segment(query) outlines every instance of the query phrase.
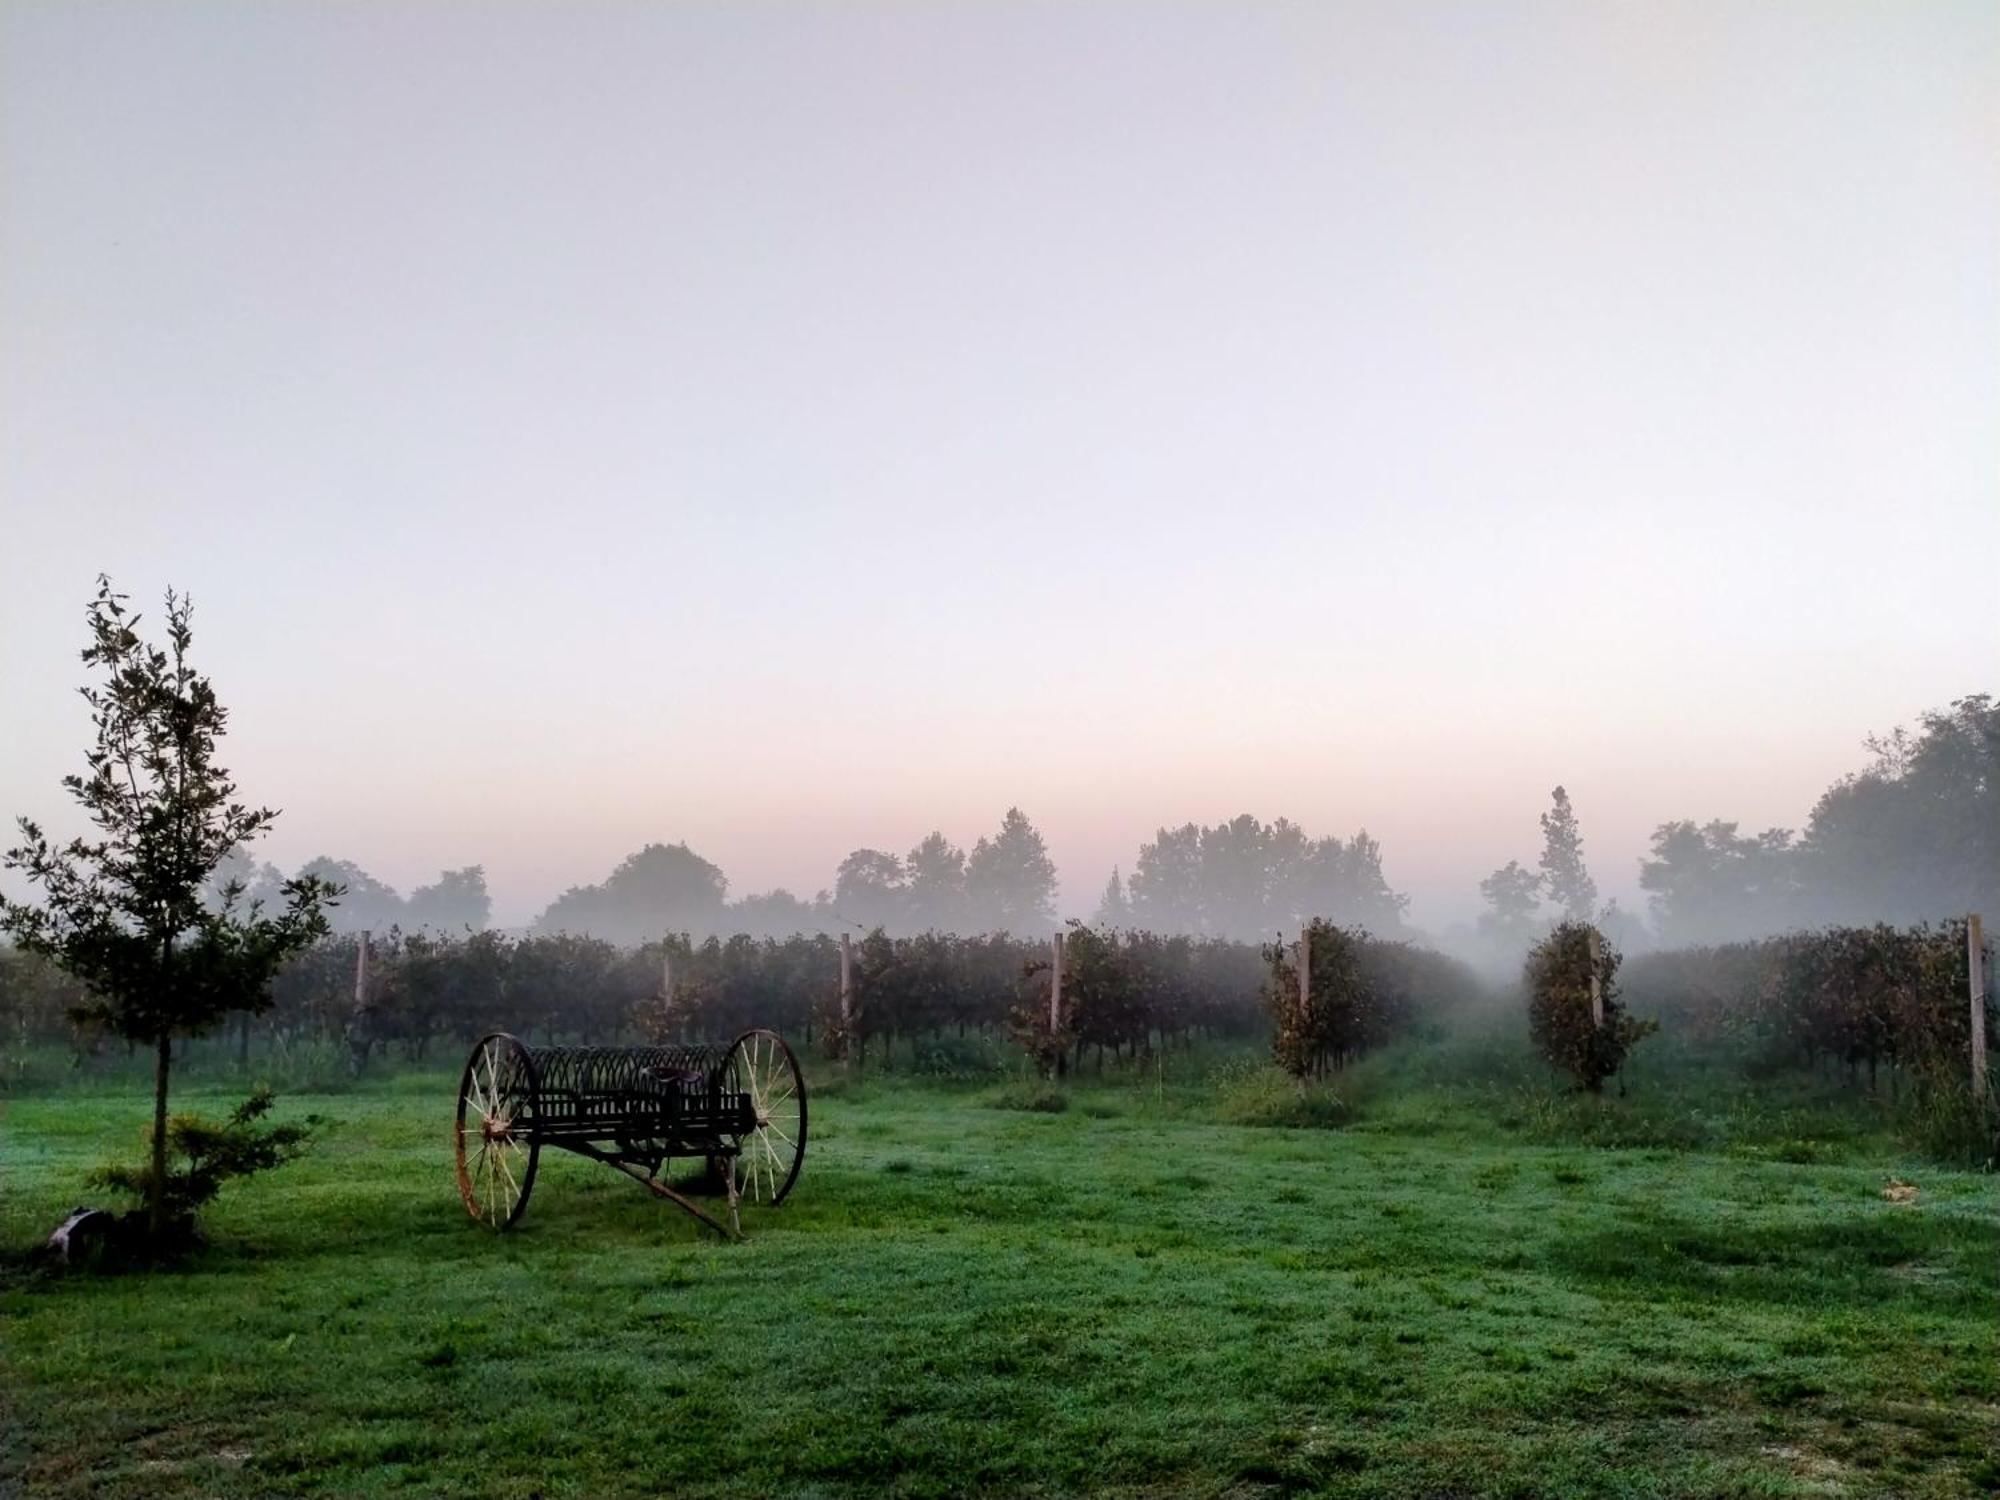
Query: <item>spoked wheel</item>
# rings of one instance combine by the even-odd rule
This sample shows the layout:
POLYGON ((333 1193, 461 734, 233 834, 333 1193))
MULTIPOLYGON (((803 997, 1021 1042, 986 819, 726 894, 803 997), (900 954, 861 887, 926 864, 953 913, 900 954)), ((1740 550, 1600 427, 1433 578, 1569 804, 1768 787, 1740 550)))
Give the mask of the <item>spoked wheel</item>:
POLYGON ((733 1044, 725 1064, 725 1088, 749 1094, 756 1123, 750 1131, 737 1137, 737 1167, 745 1199, 769 1207, 782 1202, 798 1176, 807 1141, 807 1090, 798 1062, 784 1039, 771 1030, 755 1029, 740 1035, 733 1044))
POLYGON ((520 1041, 507 1033, 493 1033, 480 1040, 471 1053, 461 1080, 454 1133, 456 1176, 463 1201, 472 1217, 499 1231, 510 1227, 526 1208, 538 1165, 538 1079, 532 1056, 520 1041))

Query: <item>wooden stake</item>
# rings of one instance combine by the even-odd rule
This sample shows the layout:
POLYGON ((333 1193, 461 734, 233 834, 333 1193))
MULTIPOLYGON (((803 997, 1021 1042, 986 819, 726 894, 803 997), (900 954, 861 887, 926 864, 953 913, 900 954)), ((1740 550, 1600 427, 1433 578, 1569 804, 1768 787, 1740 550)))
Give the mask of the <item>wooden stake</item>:
POLYGON ((852 964, 851 941, 849 934, 843 933, 839 935, 838 945, 840 965, 839 990, 839 1013, 841 1028, 841 1056, 844 1063, 851 1047, 852 995, 852 964))
POLYGON ((1590 967, 1590 1002, 1594 1028, 1601 1028, 1604 1024, 1604 1006, 1599 973, 1602 950, 1600 935, 1593 925, 1587 930, 1590 967))
POLYGON ((358 938, 356 970, 354 984, 354 1009, 357 1019, 365 1014, 367 1006, 370 946, 370 931, 362 930, 358 938))
POLYGON ((358 937, 353 1010, 346 1032, 350 1072, 358 1078, 363 1072, 371 1045, 370 1026, 367 1015, 370 937, 369 931, 362 930, 358 937))
POLYGON ((1988 1093, 1988 1072, 1986 1062, 1986 1006, 1987 980, 1982 918, 1977 914, 1969 914, 1967 919, 1970 1019, 1970 1054, 1973 1098, 1983 1103, 1988 1093))
POLYGON ((1061 1031, 1061 1006, 1064 938, 1062 932, 1058 931, 1052 937, 1052 959, 1049 1024, 1052 1038, 1061 1031))

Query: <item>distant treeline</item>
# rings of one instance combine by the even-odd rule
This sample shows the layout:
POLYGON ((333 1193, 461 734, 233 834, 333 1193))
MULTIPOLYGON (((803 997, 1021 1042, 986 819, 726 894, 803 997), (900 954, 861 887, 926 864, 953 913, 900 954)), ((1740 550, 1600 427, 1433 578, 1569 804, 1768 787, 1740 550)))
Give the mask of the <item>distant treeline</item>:
MULTIPOLYGON (((1918 728, 1869 739, 1870 764, 1825 790, 1802 832, 1778 827, 1745 834, 1734 821, 1678 819, 1657 826, 1638 875, 1648 901, 1647 921, 1600 900, 1585 854, 1581 816, 1560 786, 1541 820, 1543 848, 1537 865, 1510 861, 1479 883, 1485 909, 1476 927, 1447 935, 1446 945, 1507 974, 1558 919, 1593 923, 1627 952, 1737 940, 1824 924, 1915 923, 1976 910, 2000 914, 2000 705, 1977 694, 1920 717, 1918 728)), ((667 931, 766 938, 881 929, 890 936, 1001 931, 1039 938, 1057 929, 1057 869, 1032 821, 1016 807, 967 851, 935 830, 903 854, 856 848, 837 865, 831 885, 806 898, 782 889, 732 898, 724 871, 683 844, 648 843, 599 882, 561 892, 530 925, 536 935, 580 933, 632 947, 667 931)), ((1388 937, 1408 936, 1406 896, 1388 884, 1382 846, 1364 830, 1348 838, 1313 836, 1283 817, 1268 823, 1246 814, 1216 824, 1160 827, 1126 870, 1113 870, 1091 918, 1093 926, 1255 941, 1320 918, 1388 937)), ((335 930, 476 932, 490 925, 491 905, 482 866, 447 871, 406 897, 350 861, 319 857, 297 871, 339 884, 345 892, 331 914, 335 930)), ((246 898, 273 901, 283 878, 277 868, 239 856, 226 863, 215 884, 239 881, 246 898)))
POLYGON ((1654 942, 1669 947, 1732 941, 1816 926, 1909 925, 1971 912, 2000 913, 2000 704, 1982 693, 1921 716, 1916 732, 1901 729, 1868 740, 1869 766, 1834 783, 1817 801, 1802 832, 1778 827, 1745 834, 1735 822, 1678 820, 1659 825, 1640 868, 1654 942))
MULTIPOLYGON (((855 849, 839 863, 831 886, 806 899, 782 889, 730 899, 725 872, 684 844, 649 844, 622 861, 601 883, 565 890, 536 918, 530 930, 539 934, 581 933, 633 947, 665 931, 778 938, 800 933, 1010 932, 1024 936, 1046 936, 1057 929, 1057 871, 1041 834, 1019 808, 1012 808, 995 831, 966 850, 935 830, 902 855, 871 848, 855 849)), ((1219 825, 1163 828, 1139 849, 1129 880, 1114 870, 1093 920, 1100 925, 1249 940, 1296 927, 1314 914, 1386 934, 1400 932, 1408 898, 1388 887, 1379 843, 1362 830, 1351 838, 1315 837, 1282 817, 1269 825, 1245 814, 1219 825)), ((351 862, 320 856, 298 870, 341 887, 342 895, 330 914, 335 931, 479 931, 490 925, 491 903, 482 866, 450 871, 406 897, 351 862)), ((225 863, 212 885, 216 900, 232 881, 244 899, 275 903, 284 876, 276 867, 238 856, 225 863)))

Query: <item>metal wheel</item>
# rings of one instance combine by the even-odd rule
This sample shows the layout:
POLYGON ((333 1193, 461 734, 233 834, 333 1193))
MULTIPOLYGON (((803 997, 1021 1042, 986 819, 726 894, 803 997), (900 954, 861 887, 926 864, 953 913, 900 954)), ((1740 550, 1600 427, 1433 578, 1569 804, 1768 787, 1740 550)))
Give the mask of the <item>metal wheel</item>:
POLYGON ((724 1087, 750 1096, 757 1124, 747 1133, 736 1138, 738 1149, 736 1164, 745 1200, 770 1207, 782 1202, 798 1176, 807 1141, 807 1088, 797 1060, 783 1038, 771 1031, 756 1028, 737 1037, 725 1062, 724 1087))
POLYGON ((531 1053, 517 1038, 505 1033, 492 1033, 475 1044, 461 1079, 454 1132, 456 1179, 464 1204, 473 1218, 499 1231, 510 1227, 526 1208, 538 1166, 539 1081, 531 1053))

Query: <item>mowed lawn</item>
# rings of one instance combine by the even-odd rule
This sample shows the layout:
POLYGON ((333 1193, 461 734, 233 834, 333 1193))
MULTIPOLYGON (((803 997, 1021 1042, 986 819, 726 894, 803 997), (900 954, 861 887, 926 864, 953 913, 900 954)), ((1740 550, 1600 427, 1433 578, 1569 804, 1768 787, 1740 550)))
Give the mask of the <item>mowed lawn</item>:
POLYGON ((1532 1146, 1471 1135, 1229 1127, 1139 1089, 1084 1091, 1059 1115, 988 1108, 977 1092, 893 1085, 815 1100, 810 1157, 790 1204, 748 1217, 749 1241, 725 1246, 605 1167, 549 1156, 518 1230, 499 1237, 470 1222, 456 1200, 446 1150, 451 1081, 412 1077, 285 1105, 332 1120, 310 1157, 229 1195, 211 1219, 213 1248, 166 1275, 30 1274, 15 1256, 87 1194, 80 1177, 113 1146, 137 1147, 143 1097, 24 1097, 0 1105, 0 1235, 11 1255, 0 1291, 0 1494, 104 1496, 433 1493, 479 1495, 1600 1495, 1977 1495, 1997 1484, 1996 1199, 1993 1179, 1894 1160, 1827 1166, 1665 1151, 1532 1146), (1891 1175, 1917 1183, 1914 1204, 1884 1198, 1891 1175))

